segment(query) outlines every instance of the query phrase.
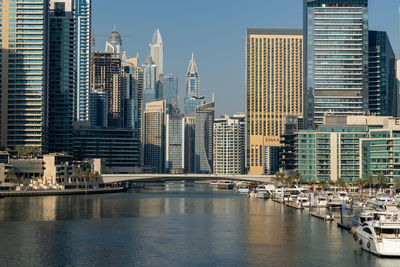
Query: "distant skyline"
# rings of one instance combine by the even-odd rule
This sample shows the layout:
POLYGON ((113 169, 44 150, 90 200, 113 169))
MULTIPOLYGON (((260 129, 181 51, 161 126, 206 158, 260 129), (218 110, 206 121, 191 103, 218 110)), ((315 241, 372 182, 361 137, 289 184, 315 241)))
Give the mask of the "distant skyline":
MULTIPOLYGON (((162 36, 164 48, 164 74, 173 73, 178 74, 179 80, 180 101, 185 97, 185 74, 193 51, 200 76, 200 95, 205 95, 210 102, 212 93, 215 92, 216 106, 216 117, 222 114, 232 114, 238 112, 244 112, 245 54, 245 34, 246 28, 296 28, 301 29, 303 25, 303 0, 284 0, 276 1, 254 0, 246 2, 237 0, 225 1, 217 1, 205 0, 201 1, 185 0, 163 1, 159 0, 147 1, 129 1, 115 0, 111 10, 107 1, 93 1, 92 14, 94 34, 107 34, 111 33, 115 24, 121 35, 133 35, 133 37, 123 37, 123 47, 129 57, 135 57, 139 53, 140 65, 144 62, 149 52, 149 46, 155 29, 159 28, 162 36)), ((398 56, 398 11, 400 4, 400 0, 369 0, 369 30, 387 31, 396 56, 398 56)), ((97 37, 96 42, 96 50, 104 50, 107 37, 97 37)))

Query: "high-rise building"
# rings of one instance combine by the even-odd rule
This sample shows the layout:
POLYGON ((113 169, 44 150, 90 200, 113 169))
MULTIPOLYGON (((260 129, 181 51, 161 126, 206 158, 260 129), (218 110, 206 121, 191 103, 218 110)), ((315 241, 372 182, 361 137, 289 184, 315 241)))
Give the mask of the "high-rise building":
POLYGON ((213 139, 214 144, 213 148, 214 152, 213 157, 213 166, 215 174, 244 174, 245 164, 244 158, 245 156, 245 114, 237 114, 232 116, 225 115, 220 118, 214 120, 214 135, 213 139))
POLYGON ((116 27, 114 27, 114 29, 109 35, 109 39, 106 43, 105 50, 105 52, 110 53, 112 53, 114 57, 116 57, 122 60, 126 60, 126 53, 127 52, 123 51, 122 44, 122 39, 120 34, 116 29, 116 27))
POLYGON ((0 106, 1 114, 0 118, 1 124, 1 146, 13 148, 17 146, 40 146, 45 153, 47 149, 48 111, 48 25, 49 0, 37 0, 29 3, 29 8, 25 8, 27 4, 20 1, 1 1, 1 20, 0 28, 1 34, 0 39, 2 48, 0 53, 1 61, 1 70, 0 106), (27 30, 30 34, 24 34, 27 30))
POLYGON ((167 74, 163 79, 163 83, 162 87, 163 89, 163 97, 166 101, 167 109, 170 111, 177 109, 178 103, 178 79, 177 75, 171 74, 167 74))
POLYGON ((284 133, 284 122, 286 116, 298 115, 302 114, 303 74, 303 38, 301 30, 293 29, 247 29, 246 48, 246 138, 247 155, 246 157, 248 172, 251 174, 264 174, 265 158, 264 148, 268 146, 280 146, 281 137, 284 133))
POLYGON ((185 167, 185 119, 183 114, 168 114, 166 122, 166 144, 165 165, 167 173, 184 173, 185 167))
POLYGON ((304 4, 304 69, 305 73, 304 110, 304 121, 306 128, 312 128, 316 125, 322 124, 325 114, 358 115, 368 112, 368 0, 306 0, 304 4))
POLYGON ((150 56, 148 56, 144 64, 143 65, 143 107, 145 108, 147 103, 152 102, 156 100, 156 91, 157 85, 156 72, 157 68, 155 64, 150 56))
POLYGON ((125 98, 125 80, 121 74, 122 70, 121 59, 113 55, 115 54, 98 51, 94 51, 92 59, 92 89, 106 92, 108 104, 108 126, 113 127, 122 127, 123 121, 123 101, 125 98))
POLYGON ((185 134, 184 155, 184 159, 185 173, 194 173, 195 153, 195 117, 191 117, 185 116, 184 120, 185 124, 185 134))
POLYGON ((91 0, 75 0, 75 76, 74 109, 74 119, 77 121, 89 121, 89 95, 91 86, 90 81, 91 53, 91 0))
POLYGON ((186 77, 186 96, 194 96, 199 97, 200 89, 200 79, 196 63, 194 57, 194 53, 192 53, 192 57, 190 61, 186 77))
POLYGON ((387 33, 382 31, 369 31, 369 70, 368 74, 369 78, 369 86, 368 90, 369 94, 369 109, 371 114, 386 116, 397 116, 398 95, 396 85, 395 61, 396 61, 394 52, 389 40, 387 33))
POLYGON ((154 173, 163 173, 165 170, 165 133, 166 109, 165 100, 161 100, 147 103, 144 114, 143 125, 143 132, 142 136, 144 151, 144 163, 145 167, 151 167, 154 173))
POLYGON ((72 147, 74 112, 74 77, 75 73, 74 68, 74 39, 75 33, 74 15, 73 10, 74 6, 72 0, 50 0, 49 41, 49 90, 48 97, 49 109, 48 120, 49 125, 48 152, 52 153, 57 152, 63 152, 72 153, 72 147))
POLYGON ((140 123, 141 117, 140 119, 141 98, 142 94, 140 84, 142 83, 137 80, 139 76, 137 72, 140 72, 140 70, 132 64, 130 63, 123 62, 123 66, 122 75, 126 81, 124 83, 126 87, 125 89, 124 110, 124 127, 129 128, 140 129, 140 123))
POLYGON ((195 173, 213 173, 213 129, 215 106, 214 102, 210 102, 196 107, 195 120, 195 173))
POLYGON ((106 92, 101 90, 91 90, 90 93, 90 125, 93 127, 107 127, 108 125, 108 101, 106 92))
POLYGON ((195 116, 196 107, 201 105, 205 103, 205 98, 204 96, 200 97, 192 96, 186 96, 184 99, 184 114, 187 116, 195 116))
POLYGON ((150 51, 150 56, 154 62, 156 66, 156 81, 162 81, 163 79, 163 44, 161 34, 158 28, 154 32, 153 36, 152 41, 149 45, 150 51))

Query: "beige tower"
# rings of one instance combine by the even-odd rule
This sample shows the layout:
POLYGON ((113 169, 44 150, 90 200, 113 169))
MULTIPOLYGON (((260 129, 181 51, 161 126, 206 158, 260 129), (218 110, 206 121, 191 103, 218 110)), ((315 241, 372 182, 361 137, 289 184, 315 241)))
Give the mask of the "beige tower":
POLYGON ((284 121, 286 116, 291 115, 301 116, 302 112, 303 72, 303 39, 302 30, 288 29, 247 29, 246 38, 246 118, 247 166, 249 169, 249 174, 264 174, 265 156, 264 152, 266 147, 275 146, 280 146, 281 135, 284 133, 284 121))

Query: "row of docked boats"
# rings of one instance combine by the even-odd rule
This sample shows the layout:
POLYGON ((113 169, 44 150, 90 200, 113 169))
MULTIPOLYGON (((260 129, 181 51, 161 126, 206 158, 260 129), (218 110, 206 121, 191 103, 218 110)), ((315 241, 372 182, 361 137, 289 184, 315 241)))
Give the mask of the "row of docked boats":
POLYGON ((355 215, 350 222, 352 225, 352 230, 354 239, 362 249, 379 256, 400 256, 400 214, 397 200, 389 200, 377 197, 368 200, 365 206, 357 211, 355 215))

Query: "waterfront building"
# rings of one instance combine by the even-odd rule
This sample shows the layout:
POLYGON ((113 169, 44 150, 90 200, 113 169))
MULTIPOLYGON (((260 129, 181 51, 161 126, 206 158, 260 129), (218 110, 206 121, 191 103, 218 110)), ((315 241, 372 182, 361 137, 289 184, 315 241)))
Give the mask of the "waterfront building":
POLYGON ((184 114, 187 116, 195 116, 196 107, 201 105, 205 104, 205 98, 204 96, 200 97, 192 96, 186 96, 184 99, 184 114))
POLYGON ((147 103, 152 102, 156 100, 157 80, 157 74, 156 70, 157 68, 155 64, 150 56, 148 56, 144 64, 143 65, 143 107, 145 108, 147 103))
POLYGON ((185 142, 184 147, 184 159, 185 173, 194 173, 195 155, 195 117, 191 117, 185 116, 184 119, 185 134, 184 141, 185 142))
POLYGON ((186 77, 186 96, 192 96, 199 97, 200 89, 200 79, 196 63, 194 57, 194 53, 192 53, 192 57, 190 61, 186 77))
POLYGON ((76 125, 74 129, 74 138, 73 153, 74 159, 82 161, 88 159, 101 158, 104 162, 104 169, 105 173, 136 173, 140 172, 141 162, 141 152, 139 136, 137 130, 133 129, 111 128, 90 127, 83 125, 76 125))
POLYGON ((110 53, 114 55, 113 56, 122 60, 126 60, 126 53, 127 52, 123 51, 122 44, 122 40, 121 36, 118 31, 117 31, 115 26, 114 25, 114 29, 109 35, 109 39, 106 43, 105 50, 106 53, 110 53))
POLYGON ((74 47, 75 39, 74 8, 73 1, 69 0, 50 0, 49 43, 49 64, 48 68, 49 72, 48 112, 48 149, 49 153, 60 152, 72 153, 73 122, 74 120, 74 74, 75 76, 74 61, 75 54, 74 47))
POLYGON ((89 121, 89 97, 91 85, 90 75, 91 59, 92 52, 91 49, 91 36, 92 32, 91 25, 91 0, 75 0, 75 76, 74 109, 74 117, 75 121, 89 121))
POLYGON ((232 116, 224 115, 214 121, 214 132, 213 143, 214 141, 213 150, 214 150, 213 157, 213 166, 215 174, 244 174, 245 140, 245 114, 237 114, 232 116))
POLYGON ((184 173, 185 167, 185 119, 183 114, 168 114, 166 118, 166 144, 165 165, 167 173, 184 173))
POLYGON ((363 177, 370 174, 375 175, 382 173, 393 183, 400 178, 400 144, 400 123, 399 119, 386 116, 353 116, 333 115, 326 117, 324 124, 319 126, 318 130, 305 130, 297 132, 296 143, 296 151, 295 155, 297 162, 298 170, 305 180, 313 179, 318 180, 331 180, 335 181, 340 177, 348 181, 353 181, 358 178, 363 177))
POLYGON ((264 152, 263 150, 264 158, 264 174, 270 175, 274 175, 275 174, 279 171, 280 161, 281 146, 264 146, 264 152))
POLYGON ((315 128, 313 126, 323 124, 323 119, 326 114, 351 115, 360 115, 368 112, 368 0, 309 0, 304 2, 304 69, 305 73, 304 110, 304 121, 307 129, 315 128))
POLYGON ((165 100, 147 102, 143 118, 143 131, 142 135, 144 156, 144 163, 145 167, 151 167, 154 173, 163 173, 165 170, 165 135, 166 113, 166 107, 165 100))
POLYGON ((13 167, 9 164, 10 157, 9 153, 5 151, 0 151, 0 182, 3 183, 4 183, 9 170, 10 169, 13 167))
POLYGON ((63 153, 50 153, 52 154, 43 155, 43 184, 46 184, 67 183, 71 177, 73 173, 74 168, 73 163, 73 156, 63 153))
POLYGON ((90 125, 94 127, 107 127, 108 125, 108 101, 106 92, 102 90, 91 90, 90 95, 90 125))
POLYGON ((303 125, 302 116, 287 116, 285 119, 285 132, 282 136, 282 145, 280 153, 280 161, 279 168, 281 168, 285 171, 292 172, 297 168, 295 156, 295 152, 296 148, 295 144, 296 132, 303 130, 303 125))
POLYGON ((104 91, 107 95, 108 105, 107 112, 108 110, 108 126, 113 127, 121 127, 123 123, 123 109, 122 105, 125 94, 124 80, 121 76, 122 67, 120 58, 116 57, 111 53, 99 51, 94 51, 92 59, 92 90, 104 91))
POLYGON ((213 173, 213 124, 214 120, 215 104, 214 102, 210 102, 196 107, 195 118, 195 159, 194 163, 195 169, 195 173, 202 173, 209 174, 213 173))
POLYGON ((265 147, 281 145, 281 135, 284 134, 284 122, 286 116, 298 116, 302 114, 303 80, 303 38, 301 30, 291 29, 247 29, 246 36, 246 109, 246 142, 247 152, 246 161, 249 174, 263 174, 266 162, 265 155, 265 147))
POLYGON ((163 87, 163 92, 162 96, 166 101, 167 109, 169 112, 173 112, 177 111, 178 107, 178 79, 177 75, 172 74, 168 74, 163 78, 162 89, 163 87))
POLYGON ((2 48, 0 53, 1 63, 1 81, 0 96, 1 146, 12 148, 19 146, 34 146, 41 147, 42 151, 47 151, 48 129, 48 27, 49 0, 38 0, 29 4, 29 9, 25 8, 25 3, 13 1, 2 1, 1 11, 0 38, 2 48), (23 34, 26 30, 26 25, 30 26, 29 34, 23 34))
POLYGON ((156 66, 156 81, 163 81, 163 44, 161 34, 159 29, 157 28, 154 33, 153 35, 152 42, 149 44, 150 52, 149 54, 153 61, 156 66))
POLYGON ((382 31, 369 31, 369 70, 368 74, 369 88, 368 90, 369 94, 369 109, 371 114, 387 116, 396 116, 397 112, 398 98, 399 98, 396 84, 395 61, 396 61, 394 52, 389 40, 387 33, 382 31))

